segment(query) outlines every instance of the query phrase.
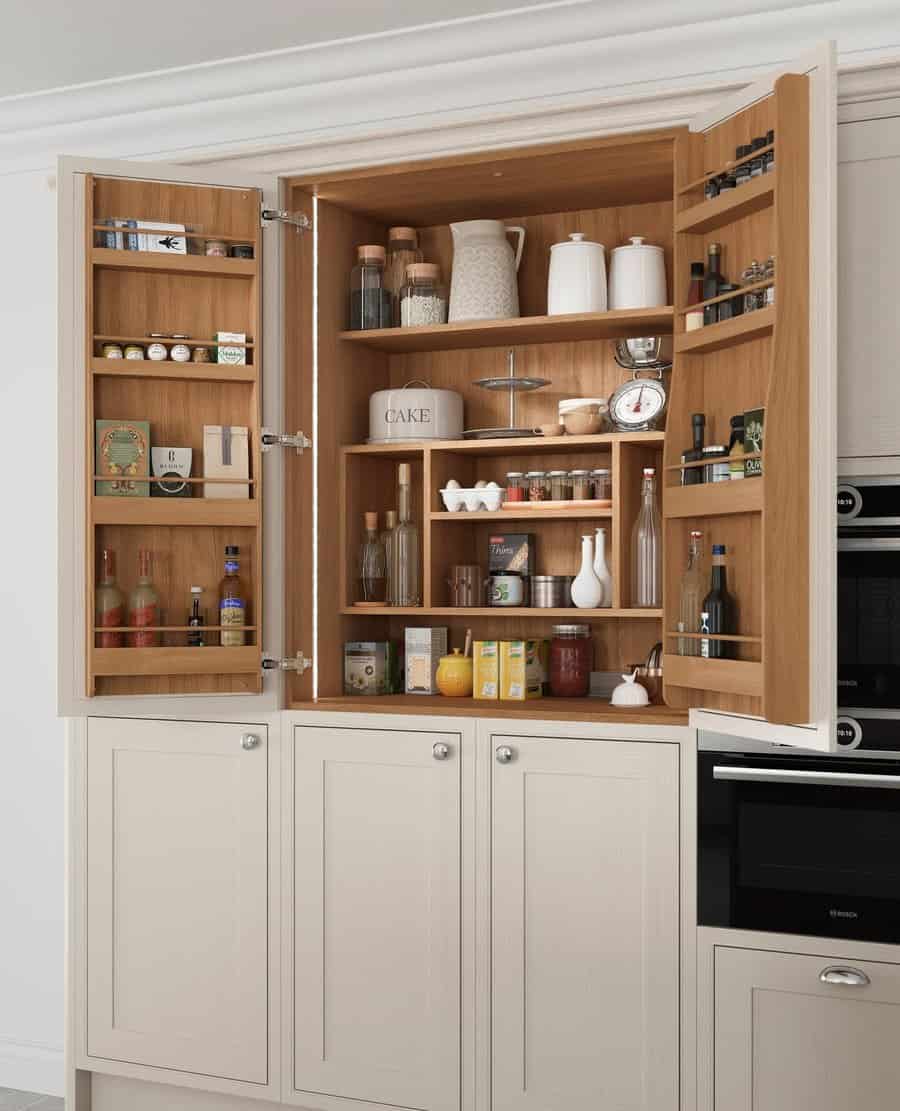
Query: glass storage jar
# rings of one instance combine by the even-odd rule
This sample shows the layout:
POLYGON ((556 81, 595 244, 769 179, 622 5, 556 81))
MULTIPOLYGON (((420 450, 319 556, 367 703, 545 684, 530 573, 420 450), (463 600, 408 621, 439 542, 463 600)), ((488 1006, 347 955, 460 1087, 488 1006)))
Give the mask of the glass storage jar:
POLYGON ((418 246, 416 229, 409 227, 391 227, 388 232, 388 250, 385 274, 385 287, 391 295, 392 307, 392 326, 401 326, 401 292, 407 278, 407 269, 410 264, 422 262, 422 253, 418 246))
POLYGON ((550 499, 554 501, 560 501, 571 500, 572 496, 572 485, 569 473, 564 470, 554 470, 547 473, 550 486, 550 499))
POLYGON ((593 496, 590 472, 586 469, 578 469, 570 471, 571 489, 572 491, 571 496, 573 500, 591 500, 593 496))
POLYGON ((549 480, 545 471, 531 471, 526 473, 526 479, 528 490, 528 500, 531 502, 540 502, 549 500, 550 494, 549 480))
POLYGON ((527 491, 524 474, 521 472, 508 472, 506 476, 506 495, 505 500, 508 502, 522 502, 527 500, 527 491))
POLYGON ((391 297, 384 284, 385 247, 374 244, 357 246, 357 262, 351 273, 350 286, 350 313, 349 330, 366 330, 392 326, 391 297))
POLYGON ((605 468, 596 468, 591 471, 591 476, 592 495, 595 500, 611 500, 611 474, 609 469, 605 468))
POLYGON ((593 642, 589 626, 585 624, 552 625, 552 638, 550 648, 550 690, 554 697, 584 697, 589 694, 591 673, 593 666, 593 642))
POLYGON ((448 303, 446 287, 441 283, 440 267, 436 264, 428 263, 414 263, 407 266, 406 279, 400 293, 400 324, 404 327, 426 325, 446 324, 448 303))

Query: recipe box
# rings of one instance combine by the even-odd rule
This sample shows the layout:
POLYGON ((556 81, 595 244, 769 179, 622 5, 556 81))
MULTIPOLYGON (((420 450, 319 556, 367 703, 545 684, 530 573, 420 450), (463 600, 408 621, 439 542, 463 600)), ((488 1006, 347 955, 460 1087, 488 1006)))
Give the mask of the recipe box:
POLYGON ((405 633, 405 664, 406 684, 405 689, 407 694, 437 694, 436 674, 441 657, 447 655, 448 633, 447 626, 434 628, 406 628, 405 633))

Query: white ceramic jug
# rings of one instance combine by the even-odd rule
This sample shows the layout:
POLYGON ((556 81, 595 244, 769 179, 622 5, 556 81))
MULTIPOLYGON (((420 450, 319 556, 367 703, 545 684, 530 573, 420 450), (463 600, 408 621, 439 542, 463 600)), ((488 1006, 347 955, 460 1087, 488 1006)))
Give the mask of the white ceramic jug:
POLYGON ((467 320, 512 318, 519 316, 517 274, 523 250, 525 234, 524 227, 508 226, 497 220, 473 220, 450 225, 454 248, 448 318, 450 322, 467 320), (514 232, 518 239, 515 253, 506 237, 514 232))
POLYGON ((645 243, 643 237, 631 237, 628 245, 614 248, 611 254, 609 281, 609 308, 613 310, 661 307, 667 304, 664 252, 661 247, 645 243))
POLYGON ((607 308, 607 284, 604 248, 602 244, 586 241, 583 233, 572 233, 567 241, 553 244, 550 249, 550 259, 548 283, 548 316, 572 313, 604 312, 607 308))

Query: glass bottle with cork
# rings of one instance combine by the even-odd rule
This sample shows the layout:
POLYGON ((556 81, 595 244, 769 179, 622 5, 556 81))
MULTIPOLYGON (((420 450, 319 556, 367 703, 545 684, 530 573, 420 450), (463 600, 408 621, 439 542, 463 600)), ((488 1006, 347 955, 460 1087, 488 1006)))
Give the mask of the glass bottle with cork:
MULTIPOLYGON (((681 579, 678 631, 695 634, 700 632, 701 602, 706 584, 706 573, 703 563, 703 532, 693 529, 689 535, 688 559, 686 569, 681 579)), ((678 639, 678 654, 685 656, 696 656, 700 654, 700 642, 694 638, 683 637, 678 639)))
POLYGON ((220 644, 224 647, 242 647, 246 642, 245 626, 247 609, 245 587, 240 577, 239 546, 229 544, 225 549, 224 575, 219 585, 219 623, 221 627, 220 644))
POLYGON ((152 556, 150 550, 142 549, 138 553, 138 573, 137 584, 129 596, 128 611, 128 625, 141 631, 129 633, 129 646, 138 648, 157 647, 162 643, 158 627, 160 623, 160 608, 159 597, 152 581, 152 556))
POLYGON ((365 535, 359 553, 359 567, 360 601, 370 605, 385 605, 387 576, 385 562, 385 552, 378 530, 378 513, 369 511, 364 514, 365 535))
POLYGON ((402 289, 406 282, 407 268, 410 264, 422 263, 423 255, 419 249, 416 228, 398 226, 389 228, 387 259, 384 276, 384 285, 391 298, 391 315, 390 324, 395 327, 401 325, 401 312, 400 301, 402 289))
POLYGON ((392 547, 393 579, 396 592, 396 605, 409 607, 421 605, 420 582, 420 561, 418 528, 412 520, 411 464, 401 462, 398 467, 398 507, 399 521, 394 533, 394 539, 392 547))
MULTIPOLYGON (((95 590, 95 625, 104 629, 121 629, 125 624, 125 606, 124 597, 116 581, 116 560, 114 550, 102 549, 100 573, 95 590)), ((101 631, 97 638, 97 646, 101 648, 115 648, 122 647, 124 643, 124 634, 120 631, 101 631)))
POLYGON ((385 604, 390 605, 395 605, 396 587, 394 580, 393 551, 394 536, 398 523, 398 517, 397 510, 387 510, 385 516, 385 528, 382 532, 380 538, 384 551, 386 581, 385 590, 385 604))
POLYGON ((661 604, 661 531, 656 495, 655 468, 643 468, 641 507, 632 531, 632 606, 638 608, 659 608, 661 604))

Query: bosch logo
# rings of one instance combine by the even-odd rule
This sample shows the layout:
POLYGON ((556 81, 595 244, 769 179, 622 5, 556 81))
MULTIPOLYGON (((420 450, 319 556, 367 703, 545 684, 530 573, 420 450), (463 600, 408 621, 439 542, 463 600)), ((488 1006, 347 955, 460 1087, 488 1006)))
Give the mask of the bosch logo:
POLYGON ((850 919, 854 920, 859 918, 858 913, 854 911, 835 908, 830 908, 828 913, 830 918, 835 919, 850 919))

